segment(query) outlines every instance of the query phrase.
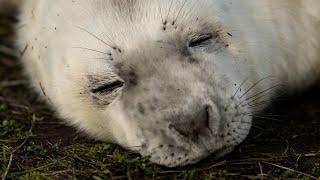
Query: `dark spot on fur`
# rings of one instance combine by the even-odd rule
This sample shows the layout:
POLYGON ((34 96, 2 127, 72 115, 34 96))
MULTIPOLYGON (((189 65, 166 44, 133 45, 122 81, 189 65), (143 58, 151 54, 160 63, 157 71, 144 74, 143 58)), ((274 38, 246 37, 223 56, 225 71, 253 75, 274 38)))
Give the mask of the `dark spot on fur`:
POLYGON ((198 63, 198 61, 194 58, 190 57, 192 58, 189 58, 189 62, 192 63, 198 63))
POLYGON ((159 101, 157 98, 153 98, 153 102, 156 103, 160 102, 159 101))
POLYGON ((137 107, 138 105, 138 110, 141 114, 145 114, 145 110, 144 106, 140 103, 138 103, 137 107))
POLYGON ((163 144, 161 144, 160 143, 159 148, 163 148, 163 144))
POLYGON ((158 135, 158 131, 154 130, 156 131, 153 131, 153 135, 156 136, 158 135))
POLYGON ((130 87, 136 86, 137 84, 137 80, 135 78, 131 78, 130 77, 129 82, 130 87))
POLYGON ((130 71, 128 75, 132 78, 137 79, 137 75, 133 70, 131 71, 130 71))
POLYGON ((154 112, 155 110, 156 112, 156 108, 152 105, 151 104, 149 109, 154 112))
POLYGON ((171 157, 174 157, 176 155, 173 153, 171 153, 171 157))
POLYGON ((180 53, 185 57, 190 57, 191 55, 191 54, 187 47, 183 46, 183 48, 181 48, 180 53))
POLYGON ((122 69, 122 68, 118 71, 120 71, 119 75, 126 83, 125 85, 127 89, 133 88, 133 87, 137 86, 138 82, 138 76, 134 71, 132 67, 131 66, 130 70, 122 69))
POLYGON ((163 88, 161 88, 159 89, 160 93, 164 93, 165 89, 163 88))
POLYGON ((166 19, 163 23, 163 25, 166 25, 168 22, 166 19))
POLYGON ((173 148, 175 146, 171 144, 168 145, 169 148, 173 148))
POLYGON ((116 69, 120 70, 121 69, 123 68, 124 64, 120 62, 119 62, 114 65, 116 69))

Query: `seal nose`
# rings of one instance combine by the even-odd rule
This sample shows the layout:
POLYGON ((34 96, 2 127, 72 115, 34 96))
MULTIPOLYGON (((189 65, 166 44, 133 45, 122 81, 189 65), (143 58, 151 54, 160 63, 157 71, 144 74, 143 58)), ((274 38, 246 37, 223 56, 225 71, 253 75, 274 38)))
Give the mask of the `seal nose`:
POLYGON ((207 129, 211 129, 209 127, 209 106, 205 106, 205 107, 201 109, 197 112, 190 118, 189 119, 173 123, 170 126, 180 133, 180 134, 189 138, 196 139, 201 135, 205 135, 203 134, 207 133, 207 129))

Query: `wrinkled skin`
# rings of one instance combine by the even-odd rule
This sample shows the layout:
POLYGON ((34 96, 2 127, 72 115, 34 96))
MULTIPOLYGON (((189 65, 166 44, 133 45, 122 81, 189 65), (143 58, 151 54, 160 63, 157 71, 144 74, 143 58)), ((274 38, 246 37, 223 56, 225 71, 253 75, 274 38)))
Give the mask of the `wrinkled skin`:
POLYGON ((320 7, 319 1, 271 0, 252 1, 248 0, 198 0, 82 0, 30 0, 22 2, 17 41, 21 51, 24 66, 34 88, 58 113, 67 122, 93 137, 99 140, 116 143, 128 149, 139 152, 142 156, 151 156, 152 162, 171 167, 194 163, 213 153, 216 158, 228 153, 248 135, 251 127, 252 117, 260 112, 273 100, 285 91, 305 88, 314 82, 319 72, 319 11, 314 7, 320 7))

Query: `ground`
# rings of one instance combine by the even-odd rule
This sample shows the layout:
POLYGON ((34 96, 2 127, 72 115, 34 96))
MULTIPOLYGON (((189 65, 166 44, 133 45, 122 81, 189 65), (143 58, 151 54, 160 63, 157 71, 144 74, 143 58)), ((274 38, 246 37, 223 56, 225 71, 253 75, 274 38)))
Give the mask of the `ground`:
POLYGON ((37 98, 36 94, 28 88, 28 82, 22 72, 18 53, 14 51, 13 29, 10 25, 15 18, 0 16, 0 149, 0 176, 4 179, 136 179, 258 179, 320 179, 320 84, 301 94, 283 98, 272 105, 266 113, 267 119, 254 118, 254 126, 248 138, 229 155, 217 160, 210 157, 194 165, 176 168, 167 168, 151 164, 148 160, 125 150, 118 146, 95 141, 86 137, 72 128, 65 125, 62 120, 57 118, 51 110, 37 98))

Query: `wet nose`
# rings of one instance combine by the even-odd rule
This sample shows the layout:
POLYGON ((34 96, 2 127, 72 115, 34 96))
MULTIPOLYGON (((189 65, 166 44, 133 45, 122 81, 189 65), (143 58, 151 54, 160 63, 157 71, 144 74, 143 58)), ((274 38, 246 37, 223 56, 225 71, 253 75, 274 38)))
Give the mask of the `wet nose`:
POLYGON ((209 108, 207 105, 199 110, 190 117, 183 120, 180 120, 171 124, 170 126, 180 133, 181 135, 194 139, 194 138, 198 139, 199 136, 203 135, 208 132, 209 129, 210 131, 209 124, 209 108))

